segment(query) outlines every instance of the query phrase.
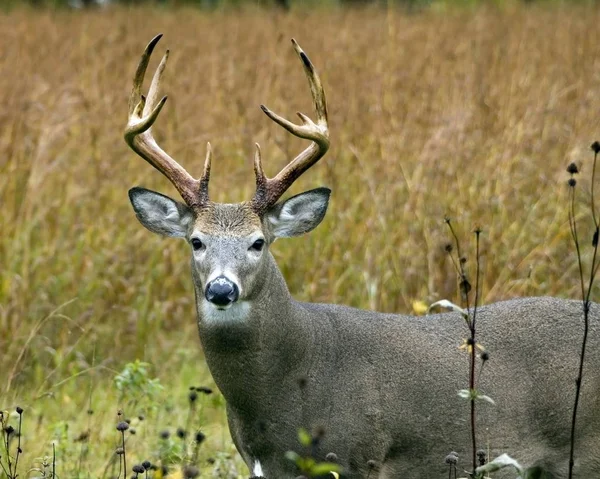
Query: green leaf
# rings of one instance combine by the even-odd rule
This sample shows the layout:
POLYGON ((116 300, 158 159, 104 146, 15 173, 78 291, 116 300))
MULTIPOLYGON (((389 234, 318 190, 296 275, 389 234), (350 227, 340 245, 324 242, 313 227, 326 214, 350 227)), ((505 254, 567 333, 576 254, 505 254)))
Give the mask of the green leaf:
POLYGON ((491 404, 495 405, 495 401, 490 397, 481 393, 476 389, 469 390, 469 389, 458 390, 459 397, 469 400, 483 400, 491 404))
POLYGON ((459 390, 458 393, 459 397, 470 400, 472 399, 472 396, 470 390, 466 389, 461 389, 463 390, 459 390))
POLYGON ((312 457, 300 457, 297 463, 298 466, 302 472, 307 472, 311 471, 314 466, 315 466, 316 462, 312 457))
POLYGON ((507 454, 503 454, 493 460, 484 465, 477 468, 475 472, 478 474, 482 475, 486 473, 494 472, 507 467, 511 467, 515 469, 519 474, 523 474, 523 469, 518 462, 507 454))
POLYGON ((468 399, 470 398, 470 391, 466 389, 463 389, 458 391, 458 395, 463 398, 468 399))
POLYGON ((298 437, 299 441, 302 445, 306 447, 310 446, 310 445, 312 441, 312 437, 311 436, 306 429, 302 428, 301 427, 298 431, 298 437))
POLYGON ((455 304, 448 300, 444 299, 436 302, 430 305, 427 311, 428 315, 431 311, 431 310, 437 307, 441 308, 460 313, 464 319, 468 319, 468 312, 464 309, 455 304))
POLYGON ((297 465, 298 465, 298 462, 301 458, 298 454, 293 451, 288 451, 285 453, 285 457, 289 460, 297 465))
POLYGON ((310 470, 310 474, 318 476, 319 475, 324 475, 332 472, 337 473, 341 473, 341 466, 335 463, 325 462, 316 463, 310 470))

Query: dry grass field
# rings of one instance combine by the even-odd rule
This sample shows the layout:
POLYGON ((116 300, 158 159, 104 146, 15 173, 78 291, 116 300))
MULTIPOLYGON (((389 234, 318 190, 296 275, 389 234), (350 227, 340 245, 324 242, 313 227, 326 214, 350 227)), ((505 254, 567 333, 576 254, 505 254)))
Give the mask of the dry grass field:
MULTIPOLYGON (((442 218, 451 216, 472 259, 472 228, 482 226, 483 302, 527 295, 578 297, 578 277, 567 219, 566 165, 573 160, 584 170, 579 195, 585 200, 592 157, 588 147, 600 134, 600 10, 589 7, 511 7, 412 14, 383 9, 277 12, 257 10, 205 13, 195 10, 129 9, 119 8, 86 12, 36 12, 20 9, 0 17, 0 337, 0 408, 25 407, 24 471, 52 449, 51 440, 59 440, 61 477, 75 477, 73 461, 83 464, 84 477, 101 477, 120 438, 114 429, 119 407, 135 417, 142 408, 151 419, 136 425, 141 433, 128 439, 133 462, 151 454, 158 430, 177 427, 185 420, 188 385, 212 385, 197 342, 187 248, 183 242, 158 238, 140 227, 128 202, 127 189, 138 184, 177 196, 166 180, 127 148, 122 138, 131 78, 143 47, 158 31, 166 34, 158 49, 172 49, 163 89, 170 97, 154 131, 164 148, 193 173, 199 173, 208 139, 215 150, 210 196, 219 201, 235 202, 249 199, 253 191, 252 144, 260 142, 267 174, 275 172, 304 145, 268 120, 258 107, 261 102, 290 118, 296 110, 312 112, 308 86, 288 39, 296 38, 319 69, 328 96, 333 147, 326 157, 294 186, 293 193, 325 184, 334 190, 329 212, 323 224, 308 237, 279 242, 272 248, 296 299, 344 303, 384 311, 411 312, 413 300, 456 299, 456 277, 443 249, 449 237, 442 218), (113 376, 134 359, 150 362, 164 389, 159 406, 123 399, 113 385, 113 376)), ((215 458, 202 477, 243 477, 246 471, 221 453, 232 453, 220 398, 204 399, 203 426, 209 437, 201 459, 215 458)))

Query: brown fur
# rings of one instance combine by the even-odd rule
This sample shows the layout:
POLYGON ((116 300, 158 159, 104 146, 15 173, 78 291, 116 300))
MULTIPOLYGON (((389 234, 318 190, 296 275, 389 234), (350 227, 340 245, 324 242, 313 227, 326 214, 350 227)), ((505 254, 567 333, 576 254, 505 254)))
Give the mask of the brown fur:
POLYGON ((218 234, 219 236, 240 237, 247 236, 251 234, 262 227, 262 221, 258 214, 253 210, 248 202, 232 204, 215 203, 211 202, 206 206, 195 212, 194 228, 206 234, 218 234))

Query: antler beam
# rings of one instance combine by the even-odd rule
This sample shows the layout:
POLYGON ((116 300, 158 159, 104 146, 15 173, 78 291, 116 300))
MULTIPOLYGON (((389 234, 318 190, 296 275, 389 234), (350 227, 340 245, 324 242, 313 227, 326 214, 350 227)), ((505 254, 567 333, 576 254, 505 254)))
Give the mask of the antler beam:
POLYGON ((303 113, 297 113, 303 125, 297 125, 273 112, 263 105, 260 106, 268 117, 294 135, 300 138, 309 140, 313 142, 273 178, 267 178, 263 172, 260 149, 257 143, 254 165, 257 190, 250 204, 257 213, 262 214, 279 199, 292 184, 298 178, 321 158, 322 158, 329 148, 329 136, 326 99, 320 79, 314 67, 308 57, 295 40, 292 40, 293 47, 302 61, 303 67, 309 83, 317 115, 316 123, 303 113))
POLYGON ((209 202, 208 193, 208 186, 212 154, 210 144, 207 145, 207 153, 202 177, 198 180, 194 178, 180 165, 163 150, 158 145, 150 132, 167 99, 166 95, 157 102, 161 78, 170 52, 167 50, 160 63, 154 75, 147 97, 141 93, 142 86, 149 61, 155 47, 163 35, 159 34, 150 41, 143 53, 135 74, 132 91, 129 102, 129 117, 124 136, 126 142, 135 152, 168 178, 178 191, 186 203, 193 208, 201 208, 209 202))

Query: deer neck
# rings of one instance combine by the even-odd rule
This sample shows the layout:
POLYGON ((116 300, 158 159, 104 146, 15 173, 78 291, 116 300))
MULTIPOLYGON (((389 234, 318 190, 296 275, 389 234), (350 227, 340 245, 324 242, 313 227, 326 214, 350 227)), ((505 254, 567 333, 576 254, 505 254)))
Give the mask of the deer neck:
POLYGON ((273 258, 269 253, 269 262, 261 279, 261 286, 251 299, 234 305, 230 315, 223 315, 222 321, 218 321, 218 316, 208 310, 201 291, 196 286, 196 295, 199 331, 207 363, 215 381, 230 406, 251 409, 258 398, 264 398, 267 390, 291 375, 295 369, 299 368, 310 347, 312 334, 308 322, 299 317, 297 304, 292 299, 284 279, 273 258))

